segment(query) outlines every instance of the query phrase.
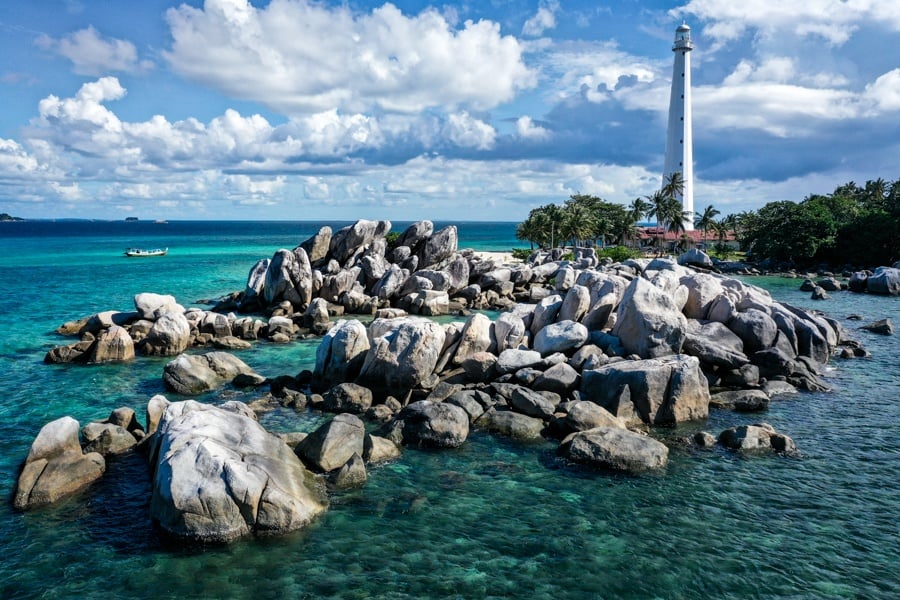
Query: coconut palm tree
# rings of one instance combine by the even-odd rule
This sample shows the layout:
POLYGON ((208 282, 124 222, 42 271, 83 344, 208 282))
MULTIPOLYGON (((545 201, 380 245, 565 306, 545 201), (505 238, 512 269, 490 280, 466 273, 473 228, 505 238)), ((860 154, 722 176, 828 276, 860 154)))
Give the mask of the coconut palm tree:
POLYGON ((663 182, 662 191, 665 196, 672 198, 678 198, 684 195, 684 187, 685 183, 681 171, 675 171, 665 176, 663 182))
POLYGON ((650 218, 656 220, 656 225, 657 245, 661 247, 661 241, 658 236, 664 228, 666 221, 666 202, 668 197, 664 194, 663 190, 658 190, 646 197, 650 207, 646 214, 650 218))
POLYGON ((720 211, 714 208, 713 205, 708 205, 701 214, 695 217, 694 224, 696 228, 700 229, 703 233, 704 242, 707 238, 708 230, 715 225, 715 217, 719 215, 720 211))

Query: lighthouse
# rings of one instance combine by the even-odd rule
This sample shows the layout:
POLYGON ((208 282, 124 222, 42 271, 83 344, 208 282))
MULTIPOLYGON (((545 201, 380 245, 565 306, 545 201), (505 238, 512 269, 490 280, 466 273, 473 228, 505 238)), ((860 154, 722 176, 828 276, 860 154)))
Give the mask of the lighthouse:
POLYGON ((674 172, 680 172, 684 183, 681 198, 683 209, 689 216, 684 222, 685 231, 693 231, 693 170, 692 147, 691 90, 690 53, 693 48, 690 33, 690 27, 683 23, 676 30, 673 48, 674 61, 668 119, 667 139, 663 177, 663 184, 674 172))

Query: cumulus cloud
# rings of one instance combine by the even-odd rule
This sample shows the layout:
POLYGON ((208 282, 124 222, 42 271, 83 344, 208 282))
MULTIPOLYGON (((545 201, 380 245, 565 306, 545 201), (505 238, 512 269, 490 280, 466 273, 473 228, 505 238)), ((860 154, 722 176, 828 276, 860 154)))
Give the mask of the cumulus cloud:
POLYGON ((470 116, 467 112, 463 112, 449 115, 446 127, 447 138, 456 146, 475 148, 481 150, 488 150, 493 146, 496 136, 496 131, 492 126, 479 119, 470 116))
POLYGON ((522 31, 523 35, 535 37, 541 35, 546 31, 556 27, 556 13, 559 9, 559 3, 555 0, 547 0, 540 3, 537 13, 524 23, 522 31))
POLYGON ((715 39, 718 44, 734 40, 750 29, 758 30, 765 36, 775 36, 780 30, 802 37, 817 37, 836 47, 847 42, 861 23, 874 23, 900 32, 900 4, 889 0, 855 0, 850 2, 841 0, 806 0, 802 2, 785 2, 781 0, 756 0, 745 2, 735 2, 731 0, 692 0, 684 6, 670 11, 675 16, 693 15, 708 23, 704 28, 704 34, 715 39))
POLYGON ((527 116, 520 116, 516 122, 516 129, 519 137, 528 140, 544 140, 550 137, 550 131, 543 127, 535 124, 531 117, 527 116))
POLYGON ((659 80, 663 73, 671 69, 671 65, 630 54, 621 50, 615 42, 562 42, 541 51, 536 58, 542 77, 548 79, 556 100, 575 95, 581 95, 593 102, 603 102, 609 99, 612 93, 622 88, 636 84, 649 84, 659 80))
POLYGON ((165 55, 174 70, 190 80, 218 89, 234 97, 258 101, 283 114, 294 115, 334 110, 352 113, 373 110, 410 113, 436 107, 488 109, 513 98, 518 91, 535 85, 534 75, 522 60, 522 47, 513 36, 501 36, 499 24, 486 20, 465 22, 460 29, 452 26, 444 15, 430 8, 410 17, 389 3, 366 13, 354 13, 347 5, 332 7, 306 0, 275 0, 258 9, 246 0, 206 0, 202 9, 184 5, 166 11, 174 43, 165 55))
POLYGON ((57 39, 44 35, 39 36, 35 43, 41 48, 63 56, 72 62, 74 72, 81 75, 96 76, 111 72, 135 72, 146 71, 154 66, 150 60, 139 60, 136 47, 131 42, 114 38, 104 38, 94 27, 90 26, 57 39))

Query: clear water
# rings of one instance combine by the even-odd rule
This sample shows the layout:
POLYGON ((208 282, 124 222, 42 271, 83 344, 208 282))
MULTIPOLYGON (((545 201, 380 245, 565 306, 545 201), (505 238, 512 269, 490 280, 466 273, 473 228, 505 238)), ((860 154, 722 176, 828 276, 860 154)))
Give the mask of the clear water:
MULTIPOLYGON (((900 554, 900 376, 897 338, 859 334, 874 358, 830 363, 831 394, 806 394, 775 402, 763 417, 715 411, 708 421, 658 433, 672 440, 669 466, 663 473, 639 477, 610 476, 566 467, 556 459, 552 442, 524 446, 478 432, 459 450, 435 452, 408 449, 399 461, 372 469, 365 489, 333 496, 331 509, 311 529, 292 535, 200 550, 163 545, 154 533, 148 515, 149 484, 142 458, 128 457, 111 463, 101 483, 56 507, 23 514, 0 506, 0 594, 3 598, 120 597, 169 598, 600 598, 893 598, 900 587, 897 565, 900 554), (723 451, 692 451, 674 440, 701 428, 712 431, 761 419, 794 437, 802 452, 801 457, 743 457, 723 451)), ((102 309, 130 309, 133 294, 144 291, 174 294, 184 305, 241 288, 251 264, 280 247, 293 247, 319 228, 313 223, 138 223, 0 224, 0 332, 0 490, 7 499, 12 493, 19 465, 41 424, 68 413, 83 422, 103 417, 118 406, 133 406, 141 416, 149 396, 163 392, 161 372, 166 359, 139 359, 131 364, 93 367, 42 365, 45 350, 61 342, 51 331, 61 323, 102 309), (120 253, 128 246, 169 246, 170 255, 162 259, 125 259, 120 253)), ((796 280, 756 279, 781 300, 825 310, 840 320, 853 312, 867 319, 890 317, 900 325, 900 300, 835 293, 832 300, 813 305, 796 280)), ((286 346, 259 345, 239 356, 265 375, 292 374, 312 366, 316 342, 302 342, 286 346)), ((462 224, 461 245, 503 251, 516 245, 513 224, 462 224)), ((274 431, 311 430, 320 416, 281 409, 264 415, 262 422, 274 431)), ((205 398, 254 400, 253 392, 231 391, 205 398)))

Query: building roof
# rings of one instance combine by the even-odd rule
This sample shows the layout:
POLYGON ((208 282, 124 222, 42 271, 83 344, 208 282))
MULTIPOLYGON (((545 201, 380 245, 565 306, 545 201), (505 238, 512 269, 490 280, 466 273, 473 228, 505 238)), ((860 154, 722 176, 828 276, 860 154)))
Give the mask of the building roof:
MULTIPOLYGON (((677 235, 660 227, 638 227, 640 240, 653 240, 661 238, 666 241, 673 241, 680 240, 685 235, 691 239, 693 243, 708 242, 714 243, 719 241, 719 234, 711 229, 705 233, 698 229, 693 231, 681 232, 677 235)), ((723 238, 723 241, 730 242, 736 241, 736 237, 734 231, 728 231, 723 238)))

